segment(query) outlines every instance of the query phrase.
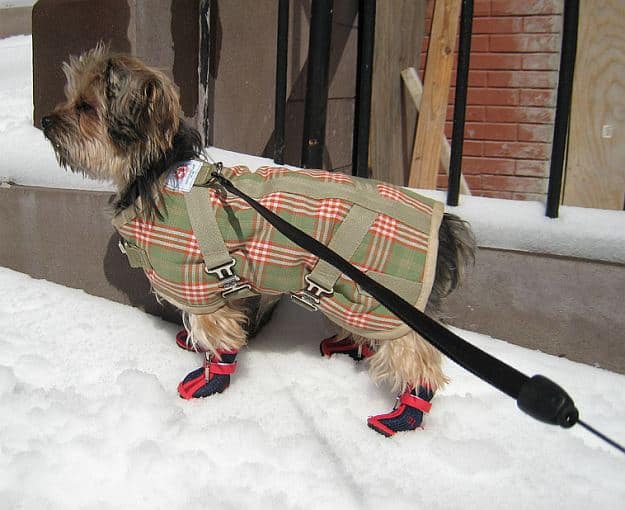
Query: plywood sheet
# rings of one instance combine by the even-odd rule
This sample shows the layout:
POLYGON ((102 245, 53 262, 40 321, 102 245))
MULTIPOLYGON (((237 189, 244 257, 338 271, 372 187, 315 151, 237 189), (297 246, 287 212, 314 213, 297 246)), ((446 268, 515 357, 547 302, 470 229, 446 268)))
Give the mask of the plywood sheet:
POLYGON ((580 8, 578 46, 575 72, 564 198, 564 204, 588 207, 623 210, 625 200, 625 3, 621 0, 580 1, 580 8))

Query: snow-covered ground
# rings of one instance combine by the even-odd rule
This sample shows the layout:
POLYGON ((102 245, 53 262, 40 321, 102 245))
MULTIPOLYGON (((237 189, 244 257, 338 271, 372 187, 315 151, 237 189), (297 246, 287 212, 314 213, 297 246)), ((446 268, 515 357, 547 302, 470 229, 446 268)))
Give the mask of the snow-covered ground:
MULTIPOLYGON (((175 326, 129 307, 0 268, 0 509, 113 509, 288 508, 301 509, 424 508, 525 508, 618 509, 625 500, 625 459, 578 427, 566 431, 538 423, 517 410, 514 402, 453 364, 446 365, 453 382, 437 395, 424 429, 387 439, 366 428, 366 416, 390 410, 394 396, 370 383, 365 367, 343 358, 321 359, 317 344, 329 331, 324 320, 287 302, 281 303, 274 320, 239 357, 240 367, 230 388, 222 395, 199 401, 182 401, 175 390, 179 380, 202 363, 197 355, 179 350, 174 344, 175 326)), ((482 245, 541 251, 549 244, 553 252, 622 261, 625 253, 624 214, 563 208, 562 220, 545 220, 540 204, 467 198, 458 212, 472 221, 482 245)), ((0 42, 0 182, 65 188, 111 190, 110 184, 93 182, 59 170, 49 145, 32 125, 31 38, 15 37, 0 42)), ((577 403, 583 418, 620 442, 625 442, 625 376, 532 351, 464 330, 463 337, 528 374, 542 373, 564 386, 577 403)), ((211 157, 226 163, 267 164, 266 160, 210 148, 211 157)))
MULTIPOLYGON (((392 395, 371 383, 364 367, 341 357, 322 359, 317 346, 327 327, 320 317, 283 301, 273 322, 239 356, 240 368, 225 394, 198 401, 184 401, 177 396, 176 385, 183 376, 200 365, 200 356, 177 349, 174 342, 176 327, 129 307, 0 268, 0 509, 201 509, 205 508, 262 509, 346 509, 388 508, 471 509, 514 508, 621 509, 625 500, 625 457, 604 446, 579 427, 565 430, 538 423, 517 410, 514 402, 449 362, 446 369, 453 382, 436 396, 424 429, 387 439, 366 427, 366 416, 390 410, 392 395)), ((585 419, 621 441, 625 440, 625 377, 522 348, 470 332, 457 331, 472 342, 529 374, 542 373, 563 385, 572 396, 585 419)))

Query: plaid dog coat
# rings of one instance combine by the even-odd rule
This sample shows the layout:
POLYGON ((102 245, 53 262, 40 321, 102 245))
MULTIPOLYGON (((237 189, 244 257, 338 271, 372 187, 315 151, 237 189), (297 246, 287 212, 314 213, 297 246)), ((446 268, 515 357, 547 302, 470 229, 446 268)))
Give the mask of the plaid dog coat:
MULTIPOLYGON (((227 194, 209 179, 214 165, 189 162, 176 166, 170 173, 162 192, 162 220, 149 221, 131 207, 116 216, 112 222, 124 240, 119 244, 133 267, 142 267, 156 293, 179 308, 194 314, 212 313, 230 299, 237 299, 260 293, 275 294, 289 293, 300 304, 311 310, 319 310, 331 320, 348 331, 371 339, 395 339, 407 333, 409 328, 350 279, 330 265, 291 242, 261 217, 242 199, 227 194)), ((243 166, 235 166, 222 172, 234 185, 272 211, 326 245, 382 285, 388 287, 421 310, 425 308, 434 281, 438 244, 438 232, 443 212, 443 204, 401 188, 377 181, 322 171, 263 167, 254 172, 243 166)))

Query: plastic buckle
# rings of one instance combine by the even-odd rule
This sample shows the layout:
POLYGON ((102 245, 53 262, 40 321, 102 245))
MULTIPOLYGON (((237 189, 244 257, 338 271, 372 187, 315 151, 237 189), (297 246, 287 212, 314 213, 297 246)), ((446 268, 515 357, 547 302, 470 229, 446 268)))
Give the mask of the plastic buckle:
POLYGON ((239 284, 240 278, 236 275, 234 273, 232 269, 236 263, 236 259, 231 259, 230 262, 212 269, 205 268, 206 273, 215 275, 219 281, 223 290, 221 295, 224 299, 242 290, 251 290, 251 284, 239 284))
POLYGON ((125 246, 125 241, 119 240, 118 242, 118 246, 121 253, 125 255, 127 255, 127 252, 125 246))
POLYGON ((318 311, 318 306, 320 302, 320 298, 326 296, 330 296, 335 292, 331 289, 327 289, 311 280, 310 275, 309 274, 304 277, 307 284, 307 288, 297 293, 291 293, 291 299, 304 308, 309 311, 318 311))

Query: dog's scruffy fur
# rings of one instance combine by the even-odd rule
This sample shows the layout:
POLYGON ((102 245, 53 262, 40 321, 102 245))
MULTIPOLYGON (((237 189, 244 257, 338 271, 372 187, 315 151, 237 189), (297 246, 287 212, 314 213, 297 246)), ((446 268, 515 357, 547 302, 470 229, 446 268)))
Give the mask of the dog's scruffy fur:
MULTIPOLYGON (((159 216, 159 194, 168 170, 174 163, 200 157, 202 147, 199 133, 185 125, 181 119, 177 92, 172 82, 160 71, 150 68, 134 57, 113 54, 101 45, 77 58, 72 58, 63 67, 67 80, 65 91, 66 101, 41 121, 45 135, 53 145, 60 164, 92 178, 113 180, 118 190, 113 203, 116 212, 123 210, 140 198, 145 212, 155 218, 159 216)), ((448 381, 442 370, 440 353, 414 332, 394 340, 378 341, 362 338, 354 338, 358 343, 371 345, 376 353, 368 359, 373 380, 386 382, 396 391, 402 391, 411 386, 426 385, 436 390, 448 381)), ((441 302, 460 282, 465 268, 473 259, 474 239, 466 223, 454 216, 445 214, 439 233, 439 246, 435 282, 426 310, 430 316, 441 319, 441 302)), ((211 315, 187 315, 184 322, 194 342, 206 351, 241 349, 246 342, 248 331, 254 328, 258 308, 250 315, 250 306, 227 305, 211 315)))

